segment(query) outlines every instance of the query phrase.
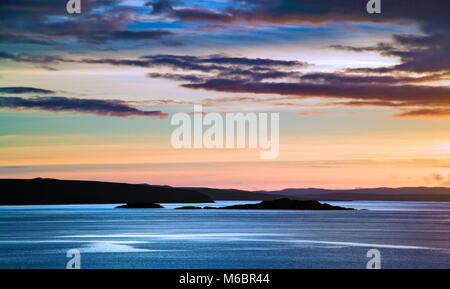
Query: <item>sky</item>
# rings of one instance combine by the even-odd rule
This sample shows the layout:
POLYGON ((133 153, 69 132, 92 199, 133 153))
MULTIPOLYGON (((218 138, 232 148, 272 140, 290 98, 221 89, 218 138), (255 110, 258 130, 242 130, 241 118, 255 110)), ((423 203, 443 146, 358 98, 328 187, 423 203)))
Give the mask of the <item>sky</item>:
POLYGON ((426 186, 450 186, 450 54, 448 1, 381 0, 381 14, 368 14, 364 0, 204 0, 200 1, 162 0, 81 0, 81 14, 68 14, 65 0, 2 0, 0 12, 0 178, 30 178, 39 177, 92 180, 183 186, 201 186, 257 190, 307 187, 336 188, 426 186), (270 160, 259 159, 260 149, 174 149, 169 141, 172 133, 171 117, 178 112, 192 113, 194 104, 202 104, 205 112, 275 112, 280 114, 280 146, 278 158, 270 160))

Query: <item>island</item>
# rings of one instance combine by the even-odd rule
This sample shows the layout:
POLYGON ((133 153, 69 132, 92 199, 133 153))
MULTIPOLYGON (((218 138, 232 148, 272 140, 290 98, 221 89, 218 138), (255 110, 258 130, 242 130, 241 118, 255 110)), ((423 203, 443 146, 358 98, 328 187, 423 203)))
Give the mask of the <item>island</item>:
POLYGON ((158 204, 154 203, 128 203, 126 204, 117 206, 114 208, 147 208, 164 208, 164 207, 158 204))
POLYGON ((189 206, 174 208, 177 209, 229 209, 252 210, 355 210, 352 208, 348 208, 337 206, 330 205, 325 203, 323 204, 317 201, 311 200, 295 200, 287 198, 282 198, 273 200, 265 201, 255 204, 243 204, 221 207, 197 207, 189 206))
POLYGON ((202 208, 204 207, 192 206, 182 206, 184 207, 179 207, 174 209, 181 209, 192 210, 196 209, 194 210, 203 209, 207 209, 210 207, 206 207, 202 208))

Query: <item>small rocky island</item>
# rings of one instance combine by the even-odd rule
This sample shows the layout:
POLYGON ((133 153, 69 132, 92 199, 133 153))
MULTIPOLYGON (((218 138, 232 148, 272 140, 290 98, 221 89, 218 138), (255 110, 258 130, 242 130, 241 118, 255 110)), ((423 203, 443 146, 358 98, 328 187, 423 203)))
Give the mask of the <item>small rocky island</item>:
POLYGON ((128 204, 118 206, 114 208, 149 208, 164 208, 164 207, 158 204, 152 203, 126 203, 128 204))
POLYGON ((257 210, 353 210, 355 209, 337 206, 333 206, 325 203, 323 204, 317 201, 311 200, 294 200, 286 198, 282 198, 280 199, 265 201, 255 204, 244 204, 222 207, 200 207, 188 206, 176 208, 177 209, 226 209, 257 210))

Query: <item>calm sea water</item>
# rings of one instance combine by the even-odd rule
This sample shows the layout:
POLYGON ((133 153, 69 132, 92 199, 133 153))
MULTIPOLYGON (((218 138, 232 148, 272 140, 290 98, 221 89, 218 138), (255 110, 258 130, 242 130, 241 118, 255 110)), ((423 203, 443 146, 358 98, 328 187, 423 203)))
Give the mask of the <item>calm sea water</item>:
MULTIPOLYGON (((184 204, 164 204, 165 209, 114 209, 114 205, 15 206, 0 206, 0 268, 65 268, 68 260, 65 253, 70 249, 78 249, 81 253, 81 268, 365 268, 368 259, 366 255, 368 250, 374 248, 381 252, 381 268, 450 268, 450 203, 418 202, 328 202, 332 204, 368 210, 350 211, 277 211, 223 210, 172 210, 184 204)), ((240 203, 227 201, 213 204, 219 206, 240 203)))

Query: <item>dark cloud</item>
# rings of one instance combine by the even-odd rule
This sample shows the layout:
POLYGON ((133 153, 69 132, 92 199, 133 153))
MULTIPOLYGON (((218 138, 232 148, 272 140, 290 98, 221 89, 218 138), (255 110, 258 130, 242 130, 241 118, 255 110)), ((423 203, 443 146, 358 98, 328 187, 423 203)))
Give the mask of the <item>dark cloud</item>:
POLYGON ((335 98, 352 100, 391 101, 400 102, 404 105, 443 105, 450 106, 450 88, 446 87, 421 86, 413 85, 400 85, 402 86, 382 84, 326 83, 320 84, 315 83, 291 82, 254 82, 242 80, 218 79, 214 79, 201 83, 182 84, 183 87, 194 89, 200 89, 214 91, 238 93, 273 94, 284 95, 288 95, 294 98, 303 98, 316 97, 335 98))
POLYGON ((26 44, 55 45, 58 41, 75 40, 79 42, 94 44, 103 44, 115 41, 127 41, 158 40, 167 36, 173 35, 173 32, 160 29, 130 30, 126 27, 135 21, 137 15, 141 13, 139 9, 122 6, 117 6, 123 1, 105 0, 94 0, 82 1, 82 13, 68 17, 65 2, 58 0, 45 0, 41 1, 21 0, 14 1, 4 0, 0 14, 0 42, 11 44, 26 44))
POLYGON ((25 53, 16 53, 16 54, 3 51, 0 51, 0 60, 3 59, 19 62, 23 62, 41 64, 53 63, 66 62, 73 62, 72 60, 66 59, 58 56, 44 55, 32 55, 25 53))
MULTIPOLYGON (((288 61, 272 59, 255 59, 222 55, 199 56, 179 55, 149 55, 136 59, 100 59, 82 60, 87 63, 103 63, 117 65, 139 66, 148 68, 159 67, 169 68, 174 71, 165 73, 154 72, 148 73, 146 77, 168 79, 182 82, 181 86, 185 88, 234 93, 272 94, 281 96, 283 100, 301 99, 315 97, 339 100, 330 103, 334 105, 395 107, 400 108, 415 106, 422 106, 428 109, 437 106, 450 107, 450 88, 445 86, 430 86, 421 84, 432 81, 439 81, 448 79, 448 73, 440 71, 412 77, 394 74, 386 75, 378 75, 342 72, 325 73, 321 72, 302 73, 298 70, 309 65, 300 61, 288 61)), ((410 45, 421 45, 420 42, 415 44, 412 38, 402 36, 410 45)), ((404 116, 413 116, 412 112, 404 116)))
POLYGON ((151 14, 171 13, 173 13, 174 9, 173 9, 172 5, 169 0, 157 0, 153 2, 149 2, 145 3, 145 6, 152 6, 152 10, 151 14))
POLYGON ((297 67, 304 67, 309 65, 305 62, 298 61, 280 60, 257 58, 235 57, 231 57, 223 55, 212 55, 204 58, 198 57, 196 59, 204 63, 224 64, 235 65, 260 66, 271 66, 292 67, 290 68, 297 67))
POLYGON ((229 7, 215 10, 211 10, 197 7, 180 7, 167 0, 161 0, 150 3, 153 7, 153 14, 164 14, 171 17, 178 17, 181 21, 196 22, 211 22, 220 23, 243 22, 255 22, 276 24, 299 23, 321 23, 329 21, 344 21, 367 22, 403 22, 407 21, 419 23, 425 29, 435 29, 449 23, 448 14, 450 6, 449 1, 434 0, 425 1, 417 0, 391 0, 382 1, 382 14, 368 14, 366 10, 367 1, 355 0, 325 0, 321 1, 313 0, 240 0, 230 1, 229 7))
POLYGON ((126 102, 117 100, 82 99, 77 98, 57 97, 36 97, 32 98, 12 97, 0 97, 0 108, 42 110, 56 112, 64 112, 87 113, 105 116, 127 117, 130 116, 147 116, 153 118, 164 118, 168 116, 167 114, 159 110, 145 111, 129 106, 126 102))
POLYGON ((164 36, 169 35, 173 35, 173 33, 169 31, 165 30, 148 30, 146 31, 116 31, 112 33, 111 34, 112 38, 116 40, 135 40, 154 39, 158 39, 164 36))
POLYGON ((37 88, 31 87, 0 87, 0 93, 14 94, 33 93, 46 94, 50 94, 55 93, 54 91, 50 90, 37 88))
POLYGON ((91 64, 108 64, 118 66, 129 66, 144 67, 148 68, 153 67, 167 67, 177 69, 190 71, 194 70, 195 71, 208 72, 214 70, 220 69, 220 66, 208 65, 202 64, 195 61, 198 58, 189 56, 163 55, 154 55, 150 56, 144 56, 140 58, 136 59, 115 59, 111 58, 93 59, 84 59, 79 62, 91 64))
POLYGON ((148 60, 153 65, 162 65, 184 70, 194 70, 203 72, 220 71, 236 67, 254 68, 262 70, 268 70, 275 67, 284 67, 297 68, 310 66, 308 63, 299 61, 288 61, 258 58, 236 57, 231 57, 224 55, 211 55, 204 57, 197 56, 163 55, 148 55, 141 58, 148 60))
POLYGON ((218 77, 226 77, 229 79, 250 79, 256 81, 271 79, 288 78, 299 77, 300 73, 296 72, 289 72, 276 70, 274 69, 262 72, 258 72, 253 69, 248 69, 232 68, 224 67, 217 71, 217 76, 211 76, 199 74, 193 74, 191 73, 187 74, 165 73, 147 73, 146 76, 150 78, 159 78, 178 81, 187 81, 193 83, 200 83, 218 77))
POLYGON ((357 107, 368 106, 389 107, 403 107, 408 105, 408 103, 395 101, 387 101, 359 100, 356 100, 352 101, 331 102, 330 102, 325 105, 330 106, 346 106, 357 107))
MULTIPOLYGON (((309 63, 298 61, 290 61, 267 59, 258 58, 230 57, 222 55, 213 55, 202 57, 198 56, 172 55, 158 54, 145 56, 135 59, 114 59, 110 58, 102 59, 84 59, 80 62, 92 64, 107 64, 119 66, 133 66, 150 68, 153 67, 161 67, 172 68, 177 70, 194 71, 206 73, 210 72, 232 74, 236 75, 243 74, 249 74, 254 73, 256 78, 277 78, 287 76, 285 71, 277 72, 277 68, 289 69, 308 67, 309 63)), ((175 76, 167 74, 167 75, 170 78, 175 76)))
POLYGON ((448 37, 441 34, 429 35, 420 35, 398 34, 394 34, 393 37, 394 41, 399 44, 409 47, 424 48, 426 48, 430 46, 440 46, 447 38, 448 37))
POLYGON ((203 81, 204 77, 198 75, 188 74, 184 75, 184 74, 161 73, 147 73, 146 76, 150 78, 157 78, 173 80, 180 81, 199 82, 203 81))
POLYGON ((348 71, 364 73, 386 73, 398 71, 403 71, 421 73, 446 71, 450 72, 450 41, 447 36, 440 34, 435 34, 431 35, 393 35, 393 43, 380 43, 376 46, 370 47, 356 47, 336 45, 332 48, 356 52, 375 51, 385 56, 398 58, 401 63, 396 65, 387 67, 369 68, 348 69, 348 71))
POLYGON ((56 45, 58 44, 54 41, 43 38, 31 37, 24 35, 19 35, 4 33, 3 32, 0 36, 0 44, 30 44, 48 46, 56 45))
POLYGON ((376 46, 362 47, 358 47, 342 45, 330 45, 331 48, 334 48, 338 50, 342 50, 354 52, 368 52, 366 51, 373 52, 380 52, 387 51, 393 49, 393 46, 389 44, 383 43, 378 43, 378 45, 376 46))
POLYGON ((148 6, 152 6, 152 10, 150 14, 155 15, 164 15, 165 17, 176 18, 186 22, 210 22, 231 23, 236 20, 234 16, 224 11, 216 11, 208 9, 187 7, 174 9, 173 5, 175 1, 163 0, 157 0, 153 2, 149 2, 144 5, 148 6))
POLYGON ((430 109, 415 109, 406 111, 395 115, 397 117, 450 117, 450 108, 432 108, 430 109))
POLYGON ((285 71, 274 68, 269 69, 262 67, 252 67, 251 69, 231 68, 222 70, 217 74, 217 78, 238 79, 250 79, 254 81, 258 81, 271 79, 290 78, 299 78, 301 74, 300 72, 292 71, 285 71))
POLYGON ((231 23, 236 21, 236 17, 233 15, 226 12, 216 12, 212 10, 195 8, 186 8, 182 9, 179 9, 172 12, 175 17, 180 18, 181 21, 192 22, 210 22, 231 23))
POLYGON ((103 44, 112 41, 126 41, 149 40, 161 39, 163 37, 173 35, 173 32, 161 29, 139 30, 127 30, 125 27, 133 21, 131 11, 115 9, 114 11, 109 11, 102 14, 91 14, 82 17, 84 18, 52 23, 44 23, 37 27, 30 27, 28 30, 40 35, 57 39, 66 39, 71 38, 81 42, 96 44, 103 44))
POLYGON ((159 54, 157 55, 153 55, 145 56, 141 57, 143 61, 148 63, 148 66, 162 66, 167 67, 184 70, 191 70, 204 72, 208 72, 222 68, 220 66, 214 65, 209 64, 202 61, 201 58, 193 56, 189 56, 169 55, 159 54))
POLYGON ((352 83, 356 84, 360 83, 377 84, 375 83, 388 84, 416 83, 432 81, 436 81, 444 79, 447 75, 440 73, 432 74, 419 77, 391 76, 393 75, 372 75, 350 74, 336 72, 334 73, 313 73, 305 74, 300 77, 300 80, 304 81, 308 81, 318 83, 330 83, 334 84, 343 83, 352 83))
POLYGON ((134 59, 115 59, 111 58, 95 59, 84 59, 80 62, 91 64, 108 64, 118 66, 132 66, 150 68, 170 68, 176 71, 187 72, 189 73, 161 73, 157 72, 147 73, 147 77, 154 78, 163 78, 171 80, 192 82, 201 82, 216 78, 239 79, 250 79, 254 81, 258 81, 270 79, 291 78, 298 78, 301 74, 296 70, 301 68, 310 67, 308 63, 299 61, 267 59, 259 58, 233 57, 222 55, 197 56, 157 54, 158 55, 149 55, 134 59))

